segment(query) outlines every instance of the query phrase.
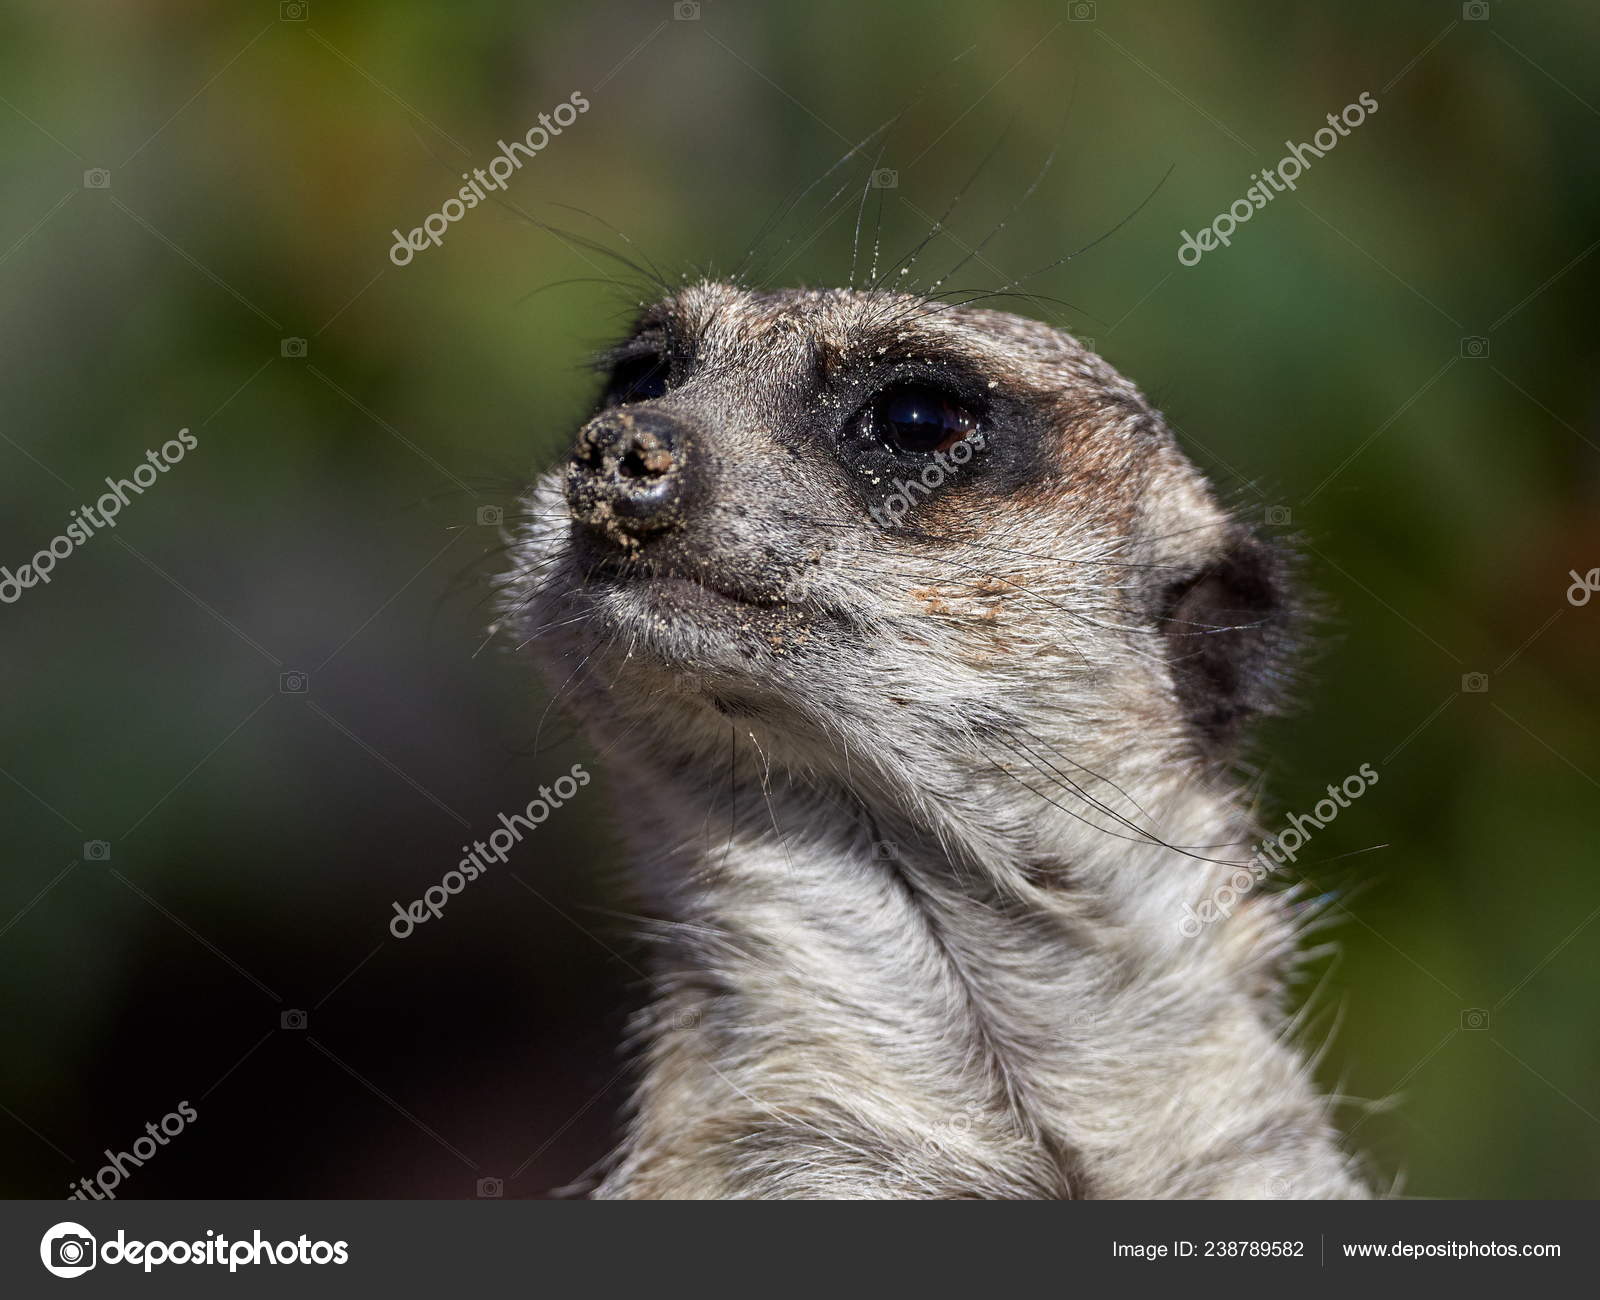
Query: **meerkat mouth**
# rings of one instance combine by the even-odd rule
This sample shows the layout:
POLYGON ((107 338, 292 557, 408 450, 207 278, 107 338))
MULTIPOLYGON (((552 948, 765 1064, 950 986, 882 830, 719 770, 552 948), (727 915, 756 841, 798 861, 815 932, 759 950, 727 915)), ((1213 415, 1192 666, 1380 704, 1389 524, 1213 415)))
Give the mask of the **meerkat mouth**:
POLYGON ((760 610, 772 610, 786 607, 789 603, 780 592, 764 591, 730 581, 725 577, 653 564, 634 565, 606 562, 598 566, 590 578, 590 584, 637 595, 645 599, 695 609, 726 610, 729 606, 760 610))
POLYGON ((764 671, 755 666, 802 656, 808 650, 837 638, 828 632, 835 622, 827 611, 776 586, 741 573, 660 562, 603 560, 586 573, 582 586, 590 608, 625 641, 628 656, 652 660, 675 674, 688 674, 692 680, 750 680, 752 672, 765 681, 764 671))

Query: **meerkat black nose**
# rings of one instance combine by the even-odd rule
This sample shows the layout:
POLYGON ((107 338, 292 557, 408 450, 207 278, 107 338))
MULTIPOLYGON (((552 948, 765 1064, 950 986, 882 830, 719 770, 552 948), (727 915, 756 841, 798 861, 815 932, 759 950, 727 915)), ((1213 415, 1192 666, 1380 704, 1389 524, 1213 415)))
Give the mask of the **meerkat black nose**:
POLYGON ((580 431, 567 471, 566 493, 574 517, 609 534, 635 538, 680 524, 686 486, 688 438, 681 422, 663 411, 646 408, 622 408, 601 413, 580 431))

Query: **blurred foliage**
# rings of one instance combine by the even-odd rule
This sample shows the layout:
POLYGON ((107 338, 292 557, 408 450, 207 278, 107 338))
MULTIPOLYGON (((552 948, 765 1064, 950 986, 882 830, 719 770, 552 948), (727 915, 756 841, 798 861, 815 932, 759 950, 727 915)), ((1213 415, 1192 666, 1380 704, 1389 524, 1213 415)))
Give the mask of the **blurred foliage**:
POLYGON ((1568 606, 1569 570, 1600 566, 1595 334, 1600 10, 1580 3, 1370 7, 1301 4, 1063 3, 733 5, 508 3, 310 3, 306 22, 271 0, 17 0, 0 14, 0 484, 0 564, 15 566, 64 527, 68 511, 186 425, 200 447, 23 600, 0 608, 6 692, 0 801, 8 837, 0 890, 0 1193, 53 1196, 187 1098, 205 1135, 177 1141, 130 1181, 126 1195, 470 1195, 485 1174, 528 1196, 577 1177, 604 1147, 621 1090, 615 1044, 639 983, 601 797, 543 829, 522 856, 403 943, 386 934, 390 901, 412 899, 455 863, 458 842, 582 754, 546 706, 516 660, 481 647, 497 534, 477 520, 558 451, 592 393, 584 355, 619 329, 646 289, 587 240, 685 276, 735 267, 761 224, 856 141, 903 110, 892 133, 793 207, 757 260, 782 282, 835 283, 850 273, 853 203, 828 205, 835 184, 887 166, 882 248, 898 258, 994 150, 916 269, 930 278, 990 233, 1053 155, 1040 187, 960 277, 987 291, 1083 248, 1034 280, 1024 309, 1084 335, 1150 392, 1246 517, 1287 509, 1333 612, 1298 715, 1262 745, 1271 808, 1293 812, 1369 760, 1382 782, 1317 839, 1308 871, 1338 902, 1312 1040, 1338 1029, 1321 1070, 1384 1176, 1423 1196, 1595 1196, 1600 1189, 1600 1042, 1594 1012, 1600 905, 1595 866, 1595 604, 1568 606), (1366 90, 1381 110, 1197 268, 1177 265, 1178 231, 1208 224, 1271 162, 1366 90), (576 90, 593 108, 510 181, 506 203, 473 210, 403 270, 386 253, 496 150, 576 90), (309 694, 280 693, 284 670, 310 671, 309 694), (286 1007, 309 1010, 307 1031, 278 1029, 286 1007))

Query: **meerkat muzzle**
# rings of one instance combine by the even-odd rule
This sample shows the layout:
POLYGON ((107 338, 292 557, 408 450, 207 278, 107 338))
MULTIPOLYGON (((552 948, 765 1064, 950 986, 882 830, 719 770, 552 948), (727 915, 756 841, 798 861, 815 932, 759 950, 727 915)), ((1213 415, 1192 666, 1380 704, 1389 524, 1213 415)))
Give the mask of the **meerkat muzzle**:
POLYGON ((685 429, 676 418, 656 409, 606 411, 580 430, 566 473, 566 494, 574 518, 602 532, 620 545, 634 546, 647 535, 680 525, 686 493, 688 442, 685 429))

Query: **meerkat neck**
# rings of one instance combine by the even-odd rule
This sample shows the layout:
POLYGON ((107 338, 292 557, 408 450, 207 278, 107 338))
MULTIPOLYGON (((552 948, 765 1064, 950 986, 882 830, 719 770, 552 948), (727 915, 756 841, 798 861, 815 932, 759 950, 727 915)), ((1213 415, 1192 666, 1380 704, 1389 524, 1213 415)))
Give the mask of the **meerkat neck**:
MULTIPOLYGON (((643 1026, 647 1050, 631 1133, 599 1195, 622 1197, 1306 1197, 1360 1194, 1300 1055, 1284 1042, 1276 969, 1293 941, 1278 903, 1264 896, 1214 930, 1186 938, 1177 924, 1229 871, 1156 844, 1118 841, 1065 816, 1032 836, 1048 860, 1004 862, 1003 838, 961 844, 962 826, 891 814, 785 776, 735 764, 719 793, 658 773, 626 776, 643 885, 662 916, 654 1001, 643 1026)), ((1189 789, 1174 821, 1193 845, 1239 839, 1237 818, 1226 800, 1189 789)))

